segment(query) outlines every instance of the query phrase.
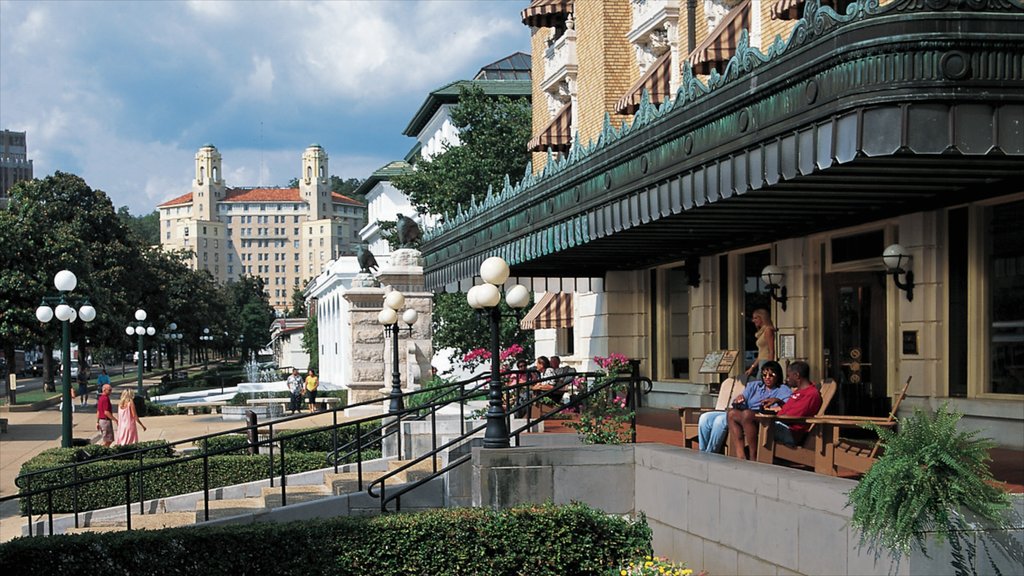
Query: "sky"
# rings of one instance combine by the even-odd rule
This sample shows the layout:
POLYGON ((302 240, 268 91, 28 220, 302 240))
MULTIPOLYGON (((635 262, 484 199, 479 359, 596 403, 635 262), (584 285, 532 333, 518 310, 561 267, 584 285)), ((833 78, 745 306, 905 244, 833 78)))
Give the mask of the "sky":
POLYGON ((314 142, 328 152, 331 173, 344 178, 365 178, 389 161, 403 158, 416 141, 401 134, 430 91, 455 80, 470 78, 483 66, 517 51, 529 52, 529 31, 518 16, 528 0, 413 0, 253 1, 116 1, 112 2, 0 0, 0 128, 27 132, 28 153, 37 179, 61 170, 82 176, 91 187, 107 192, 116 207, 127 206, 133 215, 149 214, 160 203, 190 191, 196 151, 205 144, 214 144, 221 153, 227 186, 284 186, 300 172, 302 150, 314 142))

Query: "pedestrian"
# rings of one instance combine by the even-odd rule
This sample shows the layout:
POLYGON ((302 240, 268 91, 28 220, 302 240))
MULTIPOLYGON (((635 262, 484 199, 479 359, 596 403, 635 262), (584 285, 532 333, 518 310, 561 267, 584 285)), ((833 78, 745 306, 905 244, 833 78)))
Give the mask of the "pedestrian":
POLYGON ((80 364, 77 379, 77 395, 80 407, 85 407, 88 402, 89 388, 90 372, 88 366, 84 364, 80 364))
POLYGON ((304 382, 297 368, 293 368, 291 375, 287 378, 286 383, 291 398, 290 407, 291 415, 301 410, 301 401, 304 389, 304 382))
POLYGON ((110 446, 114 439, 114 432, 113 423, 117 418, 112 412, 112 408, 110 398, 110 394, 112 389, 110 384, 107 384, 102 387, 100 395, 97 402, 97 429, 101 434, 101 439, 100 443, 104 446, 110 446))
POLYGON ((309 410, 311 414, 316 411, 316 400, 318 385, 318 379, 314 370, 311 367, 305 380, 305 391, 310 410, 309 410))
POLYGON ((137 426, 141 426, 145 431, 147 427, 142 422, 137 413, 134 400, 134 390, 127 388, 121 392, 118 408, 118 422, 115 445, 123 446, 138 443, 139 439, 137 426))

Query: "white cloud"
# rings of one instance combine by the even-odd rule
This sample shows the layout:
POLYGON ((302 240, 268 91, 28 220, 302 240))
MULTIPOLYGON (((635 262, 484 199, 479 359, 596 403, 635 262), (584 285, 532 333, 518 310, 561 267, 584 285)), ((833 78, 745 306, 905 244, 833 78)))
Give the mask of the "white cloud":
POLYGON ((332 174, 361 178, 406 152, 408 147, 394 127, 386 138, 363 133, 383 123, 404 125, 430 89, 471 74, 482 65, 528 46, 528 30, 518 22, 519 4, 510 2, 208 2, 168 3, 0 2, 0 128, 28 131, 28 144, 38 177, 60 170, 77 173, 136 214, 150 212, 156 204, 189 191, 196 148, 212 140, 222 151, 229 186, 282 185, 299 173, 303 145, 318 140, 330 153, 332 174), (267 121, 266 135, 254 136, 253 125, 267 121))

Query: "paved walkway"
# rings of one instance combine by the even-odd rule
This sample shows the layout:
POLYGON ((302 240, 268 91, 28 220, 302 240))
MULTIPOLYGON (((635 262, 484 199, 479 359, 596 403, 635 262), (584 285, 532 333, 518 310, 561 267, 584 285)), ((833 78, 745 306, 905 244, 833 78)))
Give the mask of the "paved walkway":
MULTIPOLYGON (((16 494, 17 488, 14 483, 24 463, 42 451, 61 446, 61 413, 57 406, 34 412, 3 412, 2 417, 8 419, 8 432, 0 435, 0 497, 16 494)), ((173 415, 175 416, 146 417, 142 419, 148 430, 139 429, 140 440, 160 440, 176 441, 203 435, 244 427, 245 423, 241 421, 223 421, 220 415, 173 415)), ((9 501, 0 506, 0 543, 21 535, 24 520, 18 516, 18 501, 9 501)), ((72 437, 94 439, 98 434, 96 427, 95 402, 91 401, 83 410, 77 406, 73 418, 72 437)), ((325 426, 333 421, 332 413, 324 412, 312 417, 281 424, 282 428, 325 426)))

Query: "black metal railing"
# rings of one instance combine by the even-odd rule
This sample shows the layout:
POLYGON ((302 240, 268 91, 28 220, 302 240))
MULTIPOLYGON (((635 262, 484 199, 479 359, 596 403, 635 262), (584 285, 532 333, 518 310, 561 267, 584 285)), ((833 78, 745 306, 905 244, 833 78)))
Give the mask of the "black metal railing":
MULTIPOLYGON (((391 501, 399 511, 402 495, 468 461, 471 455, 467 454, 439 468, 437 455, 467 441, 485 428, 485 423, 467 429, 466 402, 487 396, 488 374, 466 380, 402 394, 405 399, 415 395, 417 400, 403 410, 339 421, 339 410, 382 404, 391 398, 386 396, 331 410, 333 421, 329 425, 297 430, 282 428, 282 424, 314 417, 319 414, 295 415, 260 424, 253 419, 245 426, 220 432, 109 455, 22 474, 15 481, 19 494, 0 498, 0 502, 21 498, 28 521, 28 534, 34 536, 34 524, 46 516, 49 535, 54 533, 54 494, 70 489, 75 528, 79 527, 79 515, 87 510, 79 510, 79 490, 86 484, 123 477, 125 488, 124 500, 126 528, 130 530, 133 504, 138 503, 138 515, 146 515, 145 473, 202 460, 203 519, 210 520, 210 490, 220 486, 211 486, 210 457, 235 452, 244 447, 252 454, 267 453, 268 459, 266 479, 272 487, 281 486, 281 506, 287 505, 287 443, 304 437, 331 431, 331 445, 324 462, 337 473, 343 463, 355 464, 358 490, 364 490, 363 455, 394 436, 397 460, 402 460, 402 422, 431 420, 431 449, 377 478, 364 487, 371 496, 379 498, 381 511, 387 511, 391 501), (454 439, 439 444, 436 423, 438 411, 457 402, 459 409, 460 433, 454 439), (387 481, 429 458, 433 463, 430 471, 422 478, 404 485, 392 492, 387 492, 387 481), (83 473, 95 463, 138 459, 138 464, 126 470, 97 474, 83 473), (212 439, 243 434, 249 439, 244 445, 227 443, 222 447, 210 449, 212 439), (34 523, 33 499, 43 494, 47 504, 34 523), (152 460, 175 452, 181 454, 168 462, 152 460), (352 438, 343 444, 338 435, 352 429, 352 438), (69 476, 71 481, 53 482, 47 478, 69 476), (136 495, 132 494, 132 480, 136 483, 136 495)), ((608 394, 622 385, 626 386, 629 405, 638 406, 643 382, 635 365, 630 375, 622 374, 612 378, 603 373, 582 373, 529 380, 523 377, 525 372, 511 371, 502 373, 505 417, 509 420, 517 413, 526 413, 526 423, 509 432, 517 447, 522 433, 561 412, 582 407, 596 394, 608 394), (568 393, 569 401, 549 404, 534 419, 529 408, 568 393)), ((630 437, 635 441, 635 408, 630 437)))

